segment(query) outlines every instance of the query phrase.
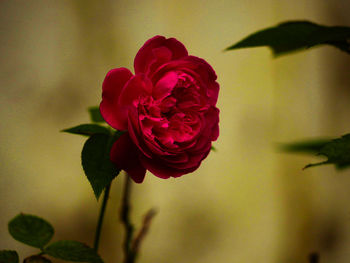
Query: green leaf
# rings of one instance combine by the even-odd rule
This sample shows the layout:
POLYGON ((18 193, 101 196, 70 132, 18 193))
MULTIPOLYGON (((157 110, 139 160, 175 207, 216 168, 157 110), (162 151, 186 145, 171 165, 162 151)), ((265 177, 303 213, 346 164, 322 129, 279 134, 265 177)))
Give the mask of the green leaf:
POLYGON ((19 258, 17 253, 16 251, 8 250, 0 250, 0 263, 17 263, 19 262, 19 258))
POLYGON ((341 137, 342 138, 335 139, 327 143, 319 150, 318 155, 322 155, 328 158, 327 159, 326 161, 313 164, 309 164, 303 168, 305 169, 311 167, 328 164, 333 164, 335 165, 337 169, 342 169, 347 167, 350 166, 350 134, 347 134, 341 137))
POLYGON ((53 257, 64 260, 68 261, 85 262, 102 263, 102 260, 95 250, 82 243, 75 241, 58 241, 49 245, 44 251, 47 254, 53 257))
POLYGON ((319 25, 308 21, 291 21, 282 23, 274 27, 267 28, 256 32, 252 34, 235 44, 227 48, 226 50, 264 46, 268 46, 272 49, 274 56, 279 56, 293 51, 304 50, 308 48, 323 44, 331 45, 350 54, 350 27, 340 26, 331 26, 333 27, 319 25))
POLYGON ((50 263, 52 262, 48 259, 40 255, 32 255, 34 256, 27 257, 24 261, 24 263, 50 263))
POLYGON ((99 107, 97 106, 92 106, 94 107, 89 107, 88 109, 90 116, 91 121, 94 122, 105 122, 105 121, 100 113, 99 107))
POLYGON ((50 223, 49 223, 43 219, 33 215, 23 214, 19 214, 9 222, 8 227, 10 233, 13 238, 25 244, 42 249, 51 239, 54 233, 54 230, 50 223))
POLYGON ((331 139, 316 139, 312 140, 309 140, 298 142, 291 143, 287 144, 283 144, 279 145, 279 149, 283 151, 290 152, 312 153, 316 154, 321 150, 323 146, 331 141, 331 139))
POLYGON ((121 135, 119 131, 115 136, 103 134, 94 134, 88 139, 84 145, 81 156, 82 160, 82 165, 85 173, 93 189, 95 195, 97 199, 98 199, 105 187, 118 175, 119 171, 115 166, 110 160, 110 150, 112 146, 116 139, 121 135))
POLYGON ((77 126, 63 130, 61 131, 64 132, 74 134, 84 135, 86 136, 90 136, 94 134, 110 134, 109 128, 95 124, 82 124, 77 126))

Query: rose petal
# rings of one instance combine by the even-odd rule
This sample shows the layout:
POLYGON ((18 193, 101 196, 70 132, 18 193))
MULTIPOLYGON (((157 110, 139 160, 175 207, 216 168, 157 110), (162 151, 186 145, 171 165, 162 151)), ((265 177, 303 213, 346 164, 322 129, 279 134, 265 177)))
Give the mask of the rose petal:
POLYGON ((152 84, 148 78, 143 74, 140 74, 133 76, 125 85, 123 90, 121 91, 118 102, 120 106, 126 108, 133 107, 137 107, 137 100, 142 96, 144 96, 151 95, 152 91, 152 84))
POLYGON ((178 81, 178 75, 174 72, 173 71, 168 73, 159 80, 156 85, 154 89, 152 94, 155 99, 163 99, 171 94, 171 93, 173 89, 176 85, 178 81))
POLYGON ((208 76, 208 81, 215 81, 217 78, 216 74, 214 70, 211 66, 211 65, 207 63, 204 59, 194 56, 187 56, 184 60, 192 63, 192 64, 197 66, 196 68, 196 72, 198 73, 202 73, 201 76, 208 76))
POLYGON ((151 79, 153 83, 157 83, 163 76, 169 72, 175 71, 181 71, 186 73, 196 79, 202 88, 205 88, 208 99, 208 104, 214 107, 217 101, 219 89, 219 85, 216 81, 217 77, 215 72, 211 66, 204 60, 200 58, 193 56, 187 56, 187 57, 174 61, 169 62, 164 64, 160 67, 152 74, 151 79))
POLYGON ((206 158, 209 153, 211 148, 211 144, 208 144, 208 148, 202 150, 204 151, 199 153, 194 154, 188 153, 189 157, 187 162, 180 163, 174 164, 169 163, 169 166, 180 170, 189 170, 193 169, 194 170, 199 167, 201 162, 206 158))
POLYGON ((142 134, 140 128, 137 112, 136 110, 130 110, 128 113, 128 125, 129 135, 131 139, 133 142, 143 154, 149 157, 151 157, 151 153, 149 151, 144 145, 142 134))
POLYGON ((170 177, 178 177, 184 174, 182 171, 177 171, 176 169, 165 166, 161 160, 154 159, 150 159, 142 155, 140 159, 144 167, 156 176, 163 179, 167 179, 170 177))
POLYGON ((116 68, 108 72, 104 80, 102 87, 102 101, 100 104, 100 110, 101 114, 106 122, 111 126, 116 129, 121 130, 127 130, 127 116, 120 109, 118 102, 119 97, 121 92, 125 85, 132 76, 132 73, 128 69, 124 68, 116 68))
POLYGON ((155 36, 146 42, 141 48, 138 52, 135 58, 134 63, 135 74, 142 73, 147 73, 151 64, 155 64, 160 65, 166 62, 184 57, 188 55, 188 53, 186 49, 182 43, 173 38, 166 39, 165 37, 161 36, 155 36), (171 56, 168 55, 171 54, 171 56))
POLYGON ((213 82, 208 85, 207 94, 209 101, 208 101, 211 106, 215 106, 217 102, 218 98, 219 88, 219 84, 217 82, 213 82))
POLYGON ((211 145, 211 141, 215 141, 217 138, 219 134, 219 111, 220 110, 215 107, 211 107, 205 115, 203 119, 204 119, 204 125, 201 134, 193 148, 194 151, 202 151, 210 145, 211 145))
POLYGON ((209 123, 210 131, 207 133, 210 134, 210 140, 212 141, 216 141, 219 135, 219 109, 215 107, 211 107, 210 109, 205 116, 207 124, 208 123, 209 123))
POLYGON ((127 172, 130 177, 137 183, 141 183, 144 179, 146 171, 139 159, 139 155, 138 150, 130 138, 128 133, 124 133, 113 145, 110 153, 111 161, 119 168, 127 172))
MULTIPOLYGON (((200 166, 201 162, 201 161, 188 168, 182 168, 178 169, 175 167, 170 167, 165 164, 164 161, 153 158, 154 159, 150 159, 140 155, 140 159, 144 167, 151 172, 151 173, 160 178, 165 179, 172 177, 179 177, 185 174, 191 173, 192 172, 196 170, 200 166)), ((203 159, 202 160, 207 156, 209 152, 203 155, 203 159)))
POLYGON ((192 63, 197 65, 195 72, 200 75, 203 82, 207 84, 207 95, 209 99, 209 104, 213 106, 215 106, 216 103, 218 98, 219 88, 219 84, 215 81, 217 78, 216 74, 213 68, 203 59, 193 56, 189 56, 184 60, 189 61, 193 62, 192 63))
POLYGON ((189 156, 187 152, 182 152, 184 153, 179 153, 175 155, 161 156, 159 157, 163 160, 169 164, 169 166, 175 165, 188 162, 189 158, 189 156))

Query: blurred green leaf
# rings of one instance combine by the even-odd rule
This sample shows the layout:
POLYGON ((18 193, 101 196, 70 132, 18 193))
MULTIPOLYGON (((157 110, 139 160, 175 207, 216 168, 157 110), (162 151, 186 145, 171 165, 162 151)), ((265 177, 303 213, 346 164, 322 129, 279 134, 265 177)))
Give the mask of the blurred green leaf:
POLYGON ((350 54, 350 27, 340 26, 323 26, 307 21, 291 21, 279 24, 276 26, 268 28, 255 32, 237 43, 227 48, 226 50, 264 46, 268 46, 272 49, 274 56, 279 56, 290 52, 307 49, 322 44, 331 45, 350 54))
POLYGON ((42 249, 51 239, 54 233, 54 230, 50 223, 49 223, 43 219, 33 215, 23 214, 19 214, 9 222, 8 227, 10 233, 13 238, 25 244, 42 249))
POLYGON ((64 132, 74 134, 82 135, 86 136, 90 136, 94 134, 110 134, 109 128, 95 124, 82 124, 77 126, 63 130, 61 131, 64 132))
POLYGON ((82 243, 75 241, 58 241, 49 245, 44 251, 47 254, 53 257, 68 261, 83 262, 104 263, 100 257, 95 250, 82 243))
POLYGON ((91 121, 94 122, 105 122, 105 121, 100 113, 99 106, 92 106, 94 107, 89 107, 88 109, 90 116, 91 121))
POLYGON ((17 263, 19 262, 19 258, 17 253, 16 251, 8 250, 0 250, 0 263, 17 263))
POLYGON ((96 134, 92 135, 85 143, 83 148, 81 157, 82 159, 82 165, 85 173, 93 189, 95 195, 97 199, 98 199, 104 189, 118 174, 120 172, 110 160, 110 150, 112 146, 115 141, 120 135, 120 133, 116 133, 116 135, 96 134))
POLYGON ((283 144, 279 145, 279 149, 283 151, 301 153, 312 153, 316 154, 321 150, 324 145, 332 141, 330 140, 332 139, 316 139, 312 140, 308 140, 297 142, 287 144, 283 144))
POLYGON ((22 262, 25 263, 50 263, 52 262, 48 259, 40 255, 35 255, 28 257, 22 262))
POLYGON ((321 162, 313 164, 309 164, 304 167, 304 169, 311 167, 328 164, 333 164, 335 165, 337 169, 342 169, 347 167, 350 166, 350 134, 347 134, 341 137, 342 138, 335 139, 327 143, 321 148, 317 154, 325 156, 328 160, 321 162))

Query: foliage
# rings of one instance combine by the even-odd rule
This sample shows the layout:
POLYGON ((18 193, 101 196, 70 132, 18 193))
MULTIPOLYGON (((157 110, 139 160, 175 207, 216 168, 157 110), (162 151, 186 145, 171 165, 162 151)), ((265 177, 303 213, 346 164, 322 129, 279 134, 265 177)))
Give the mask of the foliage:
POLYGON ((330 139, 323 139, 321 138, 319 139, 305 140, 303 141, 285 144, 280 145, 279 148, 284 151, 288 152, 303 153, 309 153, 318 154, 320 150, 321 150, 323 146, 331 141, 330 139))
POLYGON ((97 106, 91 106, 93 107, 89 107, 88 109, 90 116, 91 121, 94 122, 98 122, 100 123, 105 122, 103 118, 100 113, 99 107, 97 106))
MULTIPOLYGON (((242 40, 227 48, 226 50, 233 50, 235 49, 268 46, 272 49, 274 56, 280 56, 292 52, 304 50, 319 45, 330 45, 350 54, 350 27, 340 26, 324 26, 308 21, 289 21, 256 32, 248 36, 242 40)), ((281 149, 290 152, 297 152, 312 153, 327 157, 327 161, 306 165, 304 169, 326 164, 334 164, 339 169, 345 168, 350 166, 350 133, 334 140, 322 139, 317 139, 282 145, 281 149)))
POLYGON ((319 139, 299 142, 282 145, 280 148, 285 151, 289 152, 302 153, 310 153, 327 157, 327 160, 322 162, 311 164, 305 165, 304 169, 311 167, 329 164, 334 164, 337 169, 342 169, 350 166, 350 134, 347 134, 339 138, 331 140, 327 139, 319 139))
POLYGON ((33 215, 19 214, 9 222, 8 227, 10 233, 13 238, 25 244, 42 249, 51 239, 54 233, 54 229, 48 222, 41 218, 37 217, 33 215))
POLYGON ((82 165, 86 175, 92 187, 96 197, 98 199, 104 189, 118 174, 120 170, 111 162, 109 156, 110 150, 117 136, 102 134, 93 134, 85 143, 83 148, 81 157, 82 161, 82 165))
MULTIPOLYGON (((123 132, 111 130, 111 128, 95 123, 83 124, 66 129, 63 130, 63 132, 85 136, 89 136, 83 147, 81 156, 81 160, 84 172, 93 189, 96 199, 98 199, 103 191, 110 182, 118 175, 120 171, 110 160, 109 153, 113 144, 120 136, 123 132)), ((90 107, 89 110, 91 120, 95 122, 102 122, 98 107, 90 107)))
POLYGON ((48 246, 44 251, 47 254, 51 256, 56 258, 61 259, 68 261, 85 262, 102 263, 103 262, 97 254, 95 250, 82 243, 75 241, 57 241, 48 246))
POLYGON ((77 126, 63 130, 61 131, 63 132, 80 135, 91 136, 95 134, 105 134, 109 135, 110 134, 110 130, 106 127, 95 124, 82 124, 77 126))
POLYGON ((279 24, 276 26, 264 29, 256 32, 248 36, 242 40, 227 48, 226 50, 231 50, 243 48, 247 48, 264 46, 268 46, 272 49, 274 56, 279 56, 294 51, 303 50, 320 45, 330 45, 348 53, 350 53, 350 45, 349 41, 350 35, 350 27, 341 26, 331 26, 333 27, 319 25, 308 21, 290 21, 279 24))
MULTIPOLYGON (((21 213, 12 219, 9 223, 9 231, 12 237, 18 241, 27 245, 41 249, 40 254, 30 256, 25 259, 23 263, 50 263, 51 261, 42 256, 45 254, 63 260, 72 261, 98 263, 104 263, 95 250, 80 242, 74 241, 67 241, 65 240, 57 241, 48 245, 54 233, 54 229, 50 223, 43 219, 33 215, 25 214, 21 213)), ((3 250, 0 253, 0 263, 18 263, 19 261, 17 251, 3 250)))
POLYGON ((318 152, 317 155, 322 155, 328 158, 326 161, 313 164, 309 164, 304 167, 306 168, 328 164, 334 164, 337 169, 341 169, 346 168, 350 166, 350 134, 346 134, 340 138, 332 140, 332 141, 325 144, 322 147, 318 152))
POLYGON ((19 262, 19 258, 17 252, 12 250, 0 250, 0 262, 3 263, 17 263, 19 262))

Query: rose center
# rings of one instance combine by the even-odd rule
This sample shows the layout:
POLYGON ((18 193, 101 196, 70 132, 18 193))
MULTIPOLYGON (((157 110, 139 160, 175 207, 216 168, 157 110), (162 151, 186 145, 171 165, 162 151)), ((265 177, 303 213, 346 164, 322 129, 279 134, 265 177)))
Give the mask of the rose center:
POLYGON ((200 88, 192 77, 185 74, 178 74, 178 80, 176 84, 169 95, 164 98, 156 99, 152 96, 142 97, 139 102, 139 115, 141 128, 146 138, 157 143, 162 147, 171 148, 177 148, 186 144, 190 144, 199 133, 201 124, 200 111, 205 103, 200 92, 200 88))

